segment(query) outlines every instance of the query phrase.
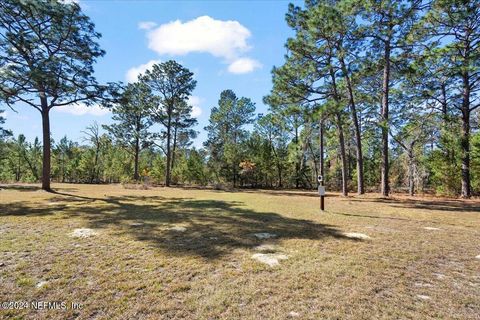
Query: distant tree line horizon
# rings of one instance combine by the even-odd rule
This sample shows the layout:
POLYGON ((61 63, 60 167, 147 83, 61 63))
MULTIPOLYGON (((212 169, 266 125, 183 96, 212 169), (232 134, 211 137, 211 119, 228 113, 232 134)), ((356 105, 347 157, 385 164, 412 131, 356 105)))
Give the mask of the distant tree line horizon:
POLYGON ((116 183, 147 182, 169 186, 181 184, 266 188, 316 188, 318 175, 323 175, 328 190, 340 191, 344 195, 374 191, 387 196, 394 190, 413 194, 426 192, 467 198, 480 193, 480 1, 436 0, 431 1, 307 0, 303 6, 289 5, 285 20, 295 33, 286 42, 285 64, 272 69, 273 89, 263 98, 269 112, 257 115, 255 103, 247 97, 238 97, 232 89, 223 90, 216 105, 211 110, 209 123, 204 129, 209 135, 202 148, 192 147, 197 120, 191 116, 192 107, 187 100, 197 85, 192 72, 174 60, 155 64, 133 83, 98 84, 93 75, 94 61, 105 54, 96 41, 100 38, 93 24, 76 3, 40 0, 6 0, 0 11, 0 98, 11 109, 19 102, 36 108, 42 116, 43 136, 29 143, 23 134, 15 134, 1 127, 7 120, 0 115, 0 182, 42 182, 43 189, 50 190, 50 181, 77 183, 116 183), (52 108, 77 103, 98 103, 112 111, 113 125, 93 124, 84 129, 82 141, 72 141, 66 136, 56 142, 51 138, 49 112, 52 108))

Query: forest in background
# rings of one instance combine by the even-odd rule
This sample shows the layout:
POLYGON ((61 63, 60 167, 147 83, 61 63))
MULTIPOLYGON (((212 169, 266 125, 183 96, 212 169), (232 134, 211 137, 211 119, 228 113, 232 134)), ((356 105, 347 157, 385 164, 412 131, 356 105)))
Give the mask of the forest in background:
MULTIPOLYGON (((414 193, 425 192, 469 198, 480 191, 480 2, 453 0, 416 1, 377 1, 373 0, 305 1, 304 6, 289 5, 285 20, 296 35, 286 40, 285 64, 272 69, 272 90, 263 100, 269 107, 268 113, 256 115, 255 104, 247 97, 238 97, 233 90, 222 90, 217 105, 211 109, 209 125, 202 129, 208 131, 208 139, 200 150, 191 146, 197 134, 188 99, 196 85, 192 72, 173 60, 154 65, 134 83, 98 85, 94 79, 92 66, 96 58, 104 54, 95 41, 99 37, 88 18, 75 3, 8 0, 0 10, 0 96, 8 108, 22 102, 37 108, 42 115, 44 134, 42 138, 29 143, 23 135, 0 128, 0 180, 4 182, 35 182, 44 180, 77 183, 128 183, 136 181, 169 185, 182 184, 268 188, 316 188, 318 175, 323 175, 328 190, 360 193, 378 191, 387 196, 392 190, 414 193), (45 130, 49 111, 52 107, 80 101, 96 102, 111 110, 114 124, 109 126, 95 123, 85 128, 82 141, 71 141, 67 136, 55 142, 45 130), (77 38, 76 47, 67 45, 73 24, 82 37, 77 38), (81 81, 66 81, 79 74, 83 77, 81 81), (56 18, 55 26, 43 17, 56 18), (45 48, 37 46, 40 38, 45 48)), ((0 117, 0 127, 6 120, 0 117)))

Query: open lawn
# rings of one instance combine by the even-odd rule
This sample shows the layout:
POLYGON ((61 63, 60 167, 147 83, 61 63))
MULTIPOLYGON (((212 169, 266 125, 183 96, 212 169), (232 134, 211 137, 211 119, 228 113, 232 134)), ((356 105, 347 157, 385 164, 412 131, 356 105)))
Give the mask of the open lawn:
POLYGON ((368 319, 480 319, 480 201, 395 197, 386 200, 373 195, 344 198, 334 195, 326 198, 326 213, 319 213, 319 198, 314 192, 260 191, 229 192, 178 188, 125 189, 118 185, 85 185, 53 184, 56 194, 42 192, 37 185, 1 186, 0 197, 0 301, 28 301, 65 302, 67 310, 31 310, 0 310, 0 317, 35 319, 368 319), (252 256, 271 262, 273 266, 254 260, 252 256), (77 310, 71 307, 72 302, 82 304, 77 310))

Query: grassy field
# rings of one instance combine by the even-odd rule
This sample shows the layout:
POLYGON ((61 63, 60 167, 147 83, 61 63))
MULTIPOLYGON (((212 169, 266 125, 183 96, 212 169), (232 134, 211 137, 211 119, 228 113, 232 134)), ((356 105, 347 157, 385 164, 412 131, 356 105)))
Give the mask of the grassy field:
POLYGON ((28 301, 30 308, 21 310, 0 310, 0 318, 37 319, 367 319, 480 319, 480 252, 480 201, 395 197, 386 200, 373 195, 343 198, 333 194, 326 199, 327 212, 319 213, 319 200, 314 192, 260 191, 230 192, 176 188, 126 189, 118 185, 82 185, 54 184, 55 194, 42 192, 36 185, 1 186, 0 197, 0 301, 28 301), (281 254, 288 258, 271 267, 252 258, 252 254, 281 254), (66 302, 66 310, 32 310, 34 301, 66 302), (72 232, 79 228, 88 228, 95 233, 89 237, 73 237, 72 232), (258 239, 254 233, 268 233, 276 236, 266 239, 258 239), (369 239, 352 238, 348 233, 362 233, 369 239), (75 309, 71 302, 82 304, 75 309))

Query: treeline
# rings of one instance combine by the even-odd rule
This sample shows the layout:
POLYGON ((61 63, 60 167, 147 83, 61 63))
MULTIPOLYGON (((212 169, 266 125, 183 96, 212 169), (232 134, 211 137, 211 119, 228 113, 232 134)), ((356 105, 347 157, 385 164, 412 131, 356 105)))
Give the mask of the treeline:
MULTIPOLYGON (((53 140, 51 176, 52 181, 71 183, 125 183, 142 182, 164 184, 166 171, 165 166, 166 158, 164 154, 152 148, 144 148, 140 153, 138 167, 138 180, 135 180, 134 154, 107 134, 98 134, 98 125, 94 124, 84 131, 85 141, 80 144, 65 137, 57 142, 53 140)), ((42 147, 38 139, 31 143, 27 142, 21 133, 18 137, 12 137, 0 144, 2 155, 1 163, 0 180, 4 182, 36 182, 40 181, 42 170, 42 147)), ((184 183, 205 185, 209 182, 202 174, 204 159, 204 155, 196 150, 182 150, 181 152, 177 151, 177 161, 173 171, 173 183, 184 183)))
MULTIPOLYGON (((256 114, 254 104, 248 97, 238 97, 231 89, 221 92, 218 102, 212 109, 208 126, 208 139, 201 149, 192 148, 192 141, 197 134, 188 99, 196 84, 190 71, 173 60, 155 65, 134 83, 125 86, 117 84, 97 85, 91 74, 92 61, 104 54, 93 39, 98 37, 87 17, 82 14, 78 5, 50 2, 48 7, 35 8, 35 2, 8 0, 10 12, 3 12, 2 16, 20 12, 21 6, 33 6, 41 15, 77 15, 69 23, 81 22, 77 29, 89 33, 81 56, 71 48, 79 60, 72 65, 80 71, 58 68, 28 70, 27 66, 36 65, 38 61, 53 61, 33 48, 35 37, 12 41, 17 50, 8 49, 8 40, 2 43, 10 55, 1 57, 0 89, 7 104, 26 101, 41 111, 44 127, 43 141, 26 142, 22 135, 14 136, 4 130, 0 132, 0 181, 41 181, 48 191, 50 179, 66 182, 99 183, 138 181, 165 184, 186 184, 281 188, 316 188, 318 174, 323 176, 329 190, 340 190, 345 196, 350 192, 379 191, 387 197, 393 188, 414 194, 419 191, 468 197, 480 190, 480 1, 437 0, 431 1, 376 1, 372 0, 306 1, 304 6, 289 5, 286 21, 295 33, 286 43, 285 64, 272 70, 273 89, 263 100, 269 108, 266 114, 256 114), (57 142, 49 140, 48 113, 52 107, 78 101, 97 102, 112 110, 114 124, 107 126, 92 125, 84 130, 84 140, 75 142, 66 137, 57 142), (34 54, 21 68, 15 65, 26 57, 17 51, 31 42, 34 54), (41 104, 36 104, 21 95, 23 89, 29 95, 46 85, 48 89, 38 92, 41 104), (84 76, 80 91, 73 90, 78 81, 64 83, 64 78, 84 76), (17 86, 26 84, 22 79, 37 81, 27 88, 17 86)), ((61 23, 57 21, 54 33, 42 41, 59 46, 66 42, 57 37, 61 23)), ((41 25, 36 16, 21 16, 39 22, 15 26, 19 28, 41 25)), ((3 26, 18 23, 18 18, 4 19, 3 26)), ((61 65, 72 63, 68 58, 61 65)))
MULTIPOLYGON (((224 90, 217 105, 212 110, 208 127, 209 137, 202 150, 190 147, 196 132, 177 136, 172 147, 171 184, 210 185, 220 187, 315 188, 316 177, 321 171, 319 129, 323 129, 324 143, 324 173, 327 186, 330 190, 342 190, 342 165, 338 142, 338 129, 333 122, 323 119, 319 122, 309 114, 301 114, 299 109, 288 108, 287 113, 272 112, 264 115, 255 115, 255 106, 250 99, 237 97, 232 90, 224 90)), ((65 137, 57 142, 52 141, 52 181, 78 183, 130 183, 137 182, 165 185, 167 158, 164 139, 155 136, 165 136, 165 132, 157 134, 139 125, 138 135, 132 127, 117 131, 125 125, 124 119, 136 108, 117 108, 113 109, 115 124, 105 127, 104 134, 97 123, 85 128, 80 144, 65 137)), ((455 173, 447 171, 455 164, 447 163, 440 149, 431 144, 433 140, 415 150, 413 165, 409 151, 400 145, 410 143, 410 135, 392 146, 390 185, 398 191, 407 191, 411 182, 421 191, 454 195, 460 192, 460 178, 454 179, 455 173), (410 175, 413 170, 413 182, 410 175)), ((7 133, 0 145, 0 180, 6 182, 36 182, 41 178, 42 158, 42 147, 38 138, 29 144, 21 134, 15 138, 7 133)), ((380 179, 379 162, 380 154, 380 134, 372 133, 365 144, 365 185, 368 190, 377 192, 380 179)), ((355 188, 356 164, 353 130, 346 130, 345 140, 346 146, 348 189, 355 188)), ((474 133, 472 140, 472 168, 480 169, 480 133, 474 133)), ((476 189, 480 184, 479 175, 473 175, 473 184, 476 189)), ((151 125, 151 114, 144 113, 142 120, 151 125)), ((418 132, 412 134, 412 141, 416 140, 418 132)), ((458 139, 458 135, 449 135, 450 139, 458 139)), ((141 84, 128 85, 130 89, 141 84)), ((460 169, 460 157, 456 167, 460 169)), ((182 131, 177 128, 173 132, 182 131)))

